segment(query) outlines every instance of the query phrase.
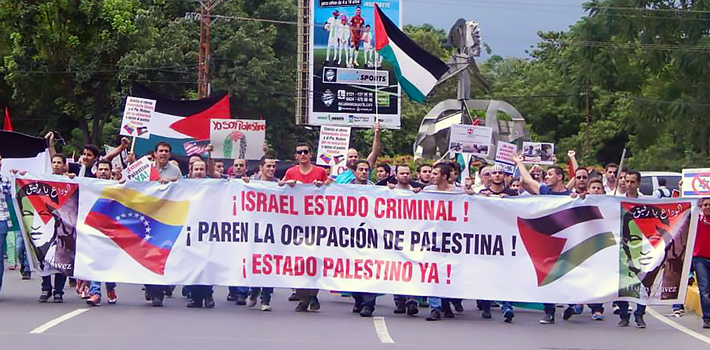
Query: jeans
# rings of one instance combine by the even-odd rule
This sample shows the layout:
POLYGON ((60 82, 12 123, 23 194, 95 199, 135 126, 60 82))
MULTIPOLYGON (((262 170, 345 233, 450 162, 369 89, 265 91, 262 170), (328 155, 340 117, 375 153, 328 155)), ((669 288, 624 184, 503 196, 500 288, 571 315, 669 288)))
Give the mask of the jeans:
MULTIPOLYGON (((620 311, 619 315, 621 319, 629 319, 630 317, 628 307, 629 309, 629 302, 625 301, 618 301, 616 302, 620 311)), ((637 302, 637 306, 635 311, 634 312, 634 316, 641 316, 645 315, 646 305, 638 304, 637 302)))
POLYGON ((598 312, 602 314, 604 313, 604 308, 602 303, 596 303, 592 304, 588 304, 588 305, 591 309, 592 314, 598 312))
POLYGON ((701 307, 703 315, 703 321, 706 322, 710 321, 710 258, 698 257, 693 257, 692 261, 693 269, 694 269, 699 291, 700 297, 701 307))
POLYGON ((270 304, 271 299, 271 295, 272 295, 274 291, 274 287, 254 287, 252 288, 251 289, 251 293, 254 294, 260 295, 261 302, 265 304, 270 304))
POLYGON ((417 303, 417 299, 416 298, 412 296, 402 295, 396 295, 396 293, 393 297, 394 301, 396 307, 400 307, 400 304, 403 308, 406 304, 413 303, 417 303))
MULTIPOLYGON (((101 282, 93 281, 91 281, 90 284, 89 294, 90 296, 94 295, 98 295, 100 299, 101 297, 101 282)), ((107 291, 108 290, 112 290, 116 288, 116 283, 108 282, 105 283, 107 291)))
POLYGON ((355 301, 356 306, 375 308, 376 300, 377 295, 375 293, 353 292, 352 295, 355 301))
POLYGON ((54 290, 52 284, 52 275, 46 276, 42 276, 41 290, 44 292, 47 291, 51 292, 53 291, 52 295, 63 295, 64 293, 63 291, 67 277, 66 275, 59 273, 54 273, 54 290))
POLYGON ((308 304, 315 301, 316 298, 319 291, 319 289, 296 289, 296 295, 301 303, 308 304))
POLYGON ((147 294, 149 298, 157 298, 161 300, 162 301, 164 297, 167 286, 165 285, 145 285, 146 294, 147 294))
POLYGON ((213 286, 209 285, 189 285, 189 291, 194 302, 201 302, 213 296, 213 286))
POLYGON ((22 233, 18 231, 16 235, 16 239, 17 257, 21 265, 21 271, 24 273, 30 273, 31 271, 29 262, 29 258, 23 238, 22 233))
POLYGON ((429 307, 430 305, 430 310, 436 310, 440 312, 442 312, 442 307, 443 301, 442 303, 442 298, 438 297, 428 297, 429 307))
POLYGON ((229 289, 229 294, 236 296, 242 296, 245 298, 248 296, 249 292, 249 287, 238 287, 230 286, 229 289))
MULTIPOLYGON (((0 254, 3 254, 2 253, 3 248, 4 249, 6 242, 8 230, 7 221, 0 221, 0 254)), ((2 283, 4 271, 4 258, 0 255, 0 292, 2 288, 2 283)))

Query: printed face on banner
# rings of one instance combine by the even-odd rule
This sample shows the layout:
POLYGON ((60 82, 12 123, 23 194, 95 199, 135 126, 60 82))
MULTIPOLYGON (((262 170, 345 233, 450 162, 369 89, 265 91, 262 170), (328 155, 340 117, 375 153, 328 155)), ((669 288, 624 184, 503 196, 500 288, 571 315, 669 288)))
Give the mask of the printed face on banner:
POLYGON ((690 205, 686 203, 658 204, 650 205, 621 202, 622 218, 620 254, 620 274, 619 295, 635 297, 643 299, 656 298, 661 300, 674 299, 678 297, 682 275, 682 269, 687 243, 690 224, 690 205))
POLYGON ((210 140, 214 148, 213 157, 220 159, 236 159, 259 160, 264 154, 264 146, 266 126, 266 121, 260 120, 241 120, 219 119, 211 119, 210 124, 210 140))
POLYGON ((18 179, 16 183, 18 202, 24 230, 31 239, 31 249, 41 271, 48 271, 55 270, 69 275, 73 274, 75 252, 76 226, 78 211, 78 185, 74 184, 44 181, 31 181, 18 179))
MULTIPOLYGON (((375 51, 375 37, 374 2, 358 0, 315 0, 311 11, 311 39, 310 70, 312 95, 310 102, 309 125, 332 125, 354 127, 371 127, 377 118, 384 128, 400 129, 401 92, 392 66, 375 51)), ((400 0, 383 0, 377 2, 383 12, 397 25, 401 25, 401 11, 400 0)))

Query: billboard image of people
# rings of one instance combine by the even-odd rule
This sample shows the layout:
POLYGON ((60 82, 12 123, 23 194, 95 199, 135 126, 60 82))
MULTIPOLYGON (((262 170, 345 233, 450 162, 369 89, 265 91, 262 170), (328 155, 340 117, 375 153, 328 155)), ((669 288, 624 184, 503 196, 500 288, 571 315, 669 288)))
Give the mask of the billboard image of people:
MULTIPOLYGON (((313 0, 311 8, 311 49, 310 62, 311 92, 309 124, 316 125, 333 125, 371 128, 377 118, 384 127, 398 129, 400 126, 400 89, 391 66, 376 53, 375 42, 374 2, 357 0, 313 0)), ((401 5, 399 0, 386 0, 376 2, 387 16, 398 25, 401 25, 401 5)))

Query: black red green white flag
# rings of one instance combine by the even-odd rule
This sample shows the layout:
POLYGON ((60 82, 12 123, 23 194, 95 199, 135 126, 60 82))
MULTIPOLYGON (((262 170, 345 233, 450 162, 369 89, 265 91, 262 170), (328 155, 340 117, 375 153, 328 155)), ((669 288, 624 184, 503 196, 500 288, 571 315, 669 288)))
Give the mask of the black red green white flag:
POLYGON ((417 102, 422 103, 440 79, 449 69, 446 63, 422 48, 408 37, 382 12, 379 6, 375 5, 375 32, 376 50, 384 59, 392 65, 399 83, 409 98, 417 102))

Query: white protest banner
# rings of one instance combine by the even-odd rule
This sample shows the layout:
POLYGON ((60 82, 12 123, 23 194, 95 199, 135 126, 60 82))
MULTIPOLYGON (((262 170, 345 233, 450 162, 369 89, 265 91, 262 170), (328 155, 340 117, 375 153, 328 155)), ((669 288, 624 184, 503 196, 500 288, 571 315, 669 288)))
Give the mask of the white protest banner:
POLYGON ((699 198, 710 197, 710 168, 702 168, 698 169, 682 169, 683 178, 681 190, 681 196, 685 198, 699 198))
POLYGON ((449 145, 449 153, 466 153, 484 157, 488 156, 492 137, 492 128, 488 127, 468 125, 459 124, 451 125, 449 145))
POLYGON ((146 157, 143 157, 135 162, 127 166, 122 172, 122 179, 129 181, 134 181, 143 182, 159 180, 160 176, 153 162, 146 157))
POLYGON ((524 163, 531 163, 549 165, 553 165, 554 163, 553 159, 554 153, 554 143, 527 142, 523 142, 523 153, 524 163))
POLYGON ((259 160, 264 154, 263 145, 264 145, 266 126, 266 121, 259 120, 210 119, 210 140, 214 148, 212 156, 219 159, 236 159, 259 160))
POLYGON ((335 127, 322 125, 320 129, 320 136, 316 164, 330 166, 332 175, 336 176, 346 170, 347 152, 349 147, 351 127, 335 127))
POLYGON ((28 175, 12 180, 16 185, 13 195, 19 212, 34 216, 49 209, 55 220, 47 222, 48 228, 23 227, 24 233, 42 253, 59 254, 59 247, 74 246, 69 234, 57 234, 55 230, 75 231, 76 260, 61 260, 81 279, 146 284, 244 285, 324 289, 492 300, 512 300, 528 302, 574 303, 606 302, 616 300, 640 300, 645 304, 672 304, 684 300, 698 214, 694 199, 630 199, 606 196, 588 196, 584 200, 565 197, 529 197, 498 199, 463 194, 398 191, 376 186, 348 185, 278 187, 275 183, 257 181, 183 180, 164 185, 154 182, 129 182, 122 184, 87 178, 68 179, 49 175, 28 175))
POLYGON ((514 174, 516 167, 514 157, 516 157, 517 151, 517 147, 515 144, 501 141, 497 142, 497 148, 496 152, 495 163, 502 166, 507 174, 514 174))
POLYGON ((150 126, 151 114, 155 109, 156 101, 148 99, 134 97, 128 96, 126 102, 120 131, 120 135, 148 139, 150 136, 150 126))

